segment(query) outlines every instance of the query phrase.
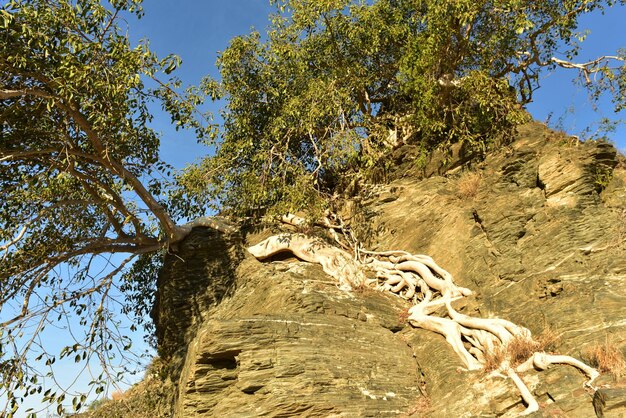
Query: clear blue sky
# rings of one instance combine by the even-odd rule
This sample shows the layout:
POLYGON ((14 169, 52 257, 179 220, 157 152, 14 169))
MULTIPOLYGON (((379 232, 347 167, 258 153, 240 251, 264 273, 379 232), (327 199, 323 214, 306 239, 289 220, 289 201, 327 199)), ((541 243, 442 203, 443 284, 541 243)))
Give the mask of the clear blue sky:
MULTIPOLYGON (((273 10, 268 0, 180 0, 175 2, 170 0, 147 0, 144 5, 145 17, 138 21, 129 19, 129 33, 134 44, 143 37, 149 39, 151 48, 162 57, 174 52, 184 60, 178 75, 186 84, 197 84, 205 74, 218 75, 215 65, 218 51, 224 51, 232 37, 249 33, 252 26, 262 32, 269 23, 268 16, 273 10)), ((572 84, 571 80, 575 75, 574 71, 560 70, 553 74, 544 73, 542 81, 543 87, 536 93, 535 100, 528 108, 535 118, 542 121, 551 113, 553 121, 566 114, 563 125, 570 134, 577 134, 602 116, 613 116, 611 107, 605 103, 600 114, 593 112, 588 103, 586 92, 572 84), (573 106, 575 110, 572 114, 568 109, 573 106)), ((626 20, 626 7, 611 10, 606 16, 592 16, 583 20, 583 26, 593 30, 580 55, 582 61, 599 55, 612 53, 620 47, 626 47, 626 38, 623 32, 623 24, 626 20)), ((155 128, 163 133, 162 158, 178 167, 194 162, 205 154, 207 149, 197 145, 191 132, 177 132, 169 125, 169 117, 157 111, 154 123, 155 128)), ((622 151, 626 153, 626 131, 623 127, 611 138, 622 151)), ((214 113, 218 116, 220 103, 210 105, 214 113)), ((75 373, 69 365, 64 381, 75 373)), ((141 341, 141 336, 137 334, 137 341, 141 341)))
MULTIPOLYGON (((130 34, 133 41, 148 39, 152 50, 162 58, 172 53, 181 57, 183 62, 176 74, 186 84, 198 84, 203 76, 209 74, 216 78, 220 77, 215 63, 219 52, 227 48, 229 42, 233 37, 250 33, 252 26, 262 33, 269 23, 269 16, 275 9, 269 4, 269 0, 206 0, 202 1, 182 0, 175 2, 164 0, 149 0, 144 2, 145 16, 138 21, 130 21, 130 34)), ((159 112, 155 118, 155 129, 163 133, 162 157, 165 161, 180 167, 193 162, 207 153, 208 149, 197 145, 192 132, 174 131, 169 123, 169 117, 159 112)), ((221 103, 211 103, 209 107, 218 120, 221 103)))
MULTIPOLYGON (((552 73, 545 72, 542 76, 541 87, 534 96, 534 102, 529 105, 528 109, 537 120, 544 121, 551 112, 553 122, 564 114, 568 115, 563 122, 563 126, 569 134, 578 134, 590 125, 595 130, 595 123, 602 117, 617 118, 626 118, 624 110, 616 115, 609 100, 603 100, 598 111, 594 111, 589 101, 586 90, 572 83, 572 79, 577 74, 575 70, 559 69, 552 73), (573 113, 569 112, 570 107, 574 109, 573 113)), ((605 15, 595 14, 583 17, 579 23, 581 29, 587 29, 591 31, 584 43, 578 58, 580 62, 588 61, 603 55, 611 55, 621 48, 626 48, 626 36, 624 32, 624 22, 626 22, 626 7, 620 6, 609 10, 605 15)), ((622 153, 626 153, 626 128, 623 122, 616 132, 608 135, 622 153)))

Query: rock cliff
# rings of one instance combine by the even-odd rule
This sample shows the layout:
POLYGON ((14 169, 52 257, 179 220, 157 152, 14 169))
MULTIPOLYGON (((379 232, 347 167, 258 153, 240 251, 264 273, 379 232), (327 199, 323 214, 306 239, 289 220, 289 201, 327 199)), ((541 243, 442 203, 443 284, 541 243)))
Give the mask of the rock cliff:
MULTIPOLYGON (((442 336, 406 325, 407 301, 371 290, 344 292, 318 267, 289 257, 260 263, 244 249, 270 235, 267 231, 228 236, 199 227, 183 242, 177 254, 169 256, 159 279, 155 312, 160 354, 170 365, 170 374, 179 382, 175 414, 180 417, 333 416, 430 416, 434 417, 513 416, 524 410, 521 398, 510 381, 486 376, 483 372, 462 372, 460 361, 442 336)), ((472 315, 505 317, 538 333, 549 327, 559 335, 558 352, 584 358, 589 347, 608 342, 624 353, 626 349, 626 162, 609 143, 579 142, 533 123, 521 127, 515 140, 469 169, 469 175, 445 168, 456 166, 454 161, 439 165, 443 174, 420 179, 403 161, 403 177, 376 189, 363 203, 371 230, 370 249, 400 249, 429 255, 455 276, 455 282, 476 292, 461 310, 472 315)), ((535 416, 626 416, 626 379, 605 374, 598 379, 595 390, 583 387, 584 378, 575 368, 555 367, 539 376, 528 372, 524 377, 543 407, 535 416)))

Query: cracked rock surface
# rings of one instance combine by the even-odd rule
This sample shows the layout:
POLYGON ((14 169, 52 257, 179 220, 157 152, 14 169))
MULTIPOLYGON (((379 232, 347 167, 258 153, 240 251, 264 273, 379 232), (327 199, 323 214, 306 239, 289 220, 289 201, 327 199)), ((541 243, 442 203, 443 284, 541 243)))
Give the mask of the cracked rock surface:
MULTIPOLYGON (((487 378, 483 372, 461 372, 460 361, 442 336, 409 327, 402 321, 409 303, 392 296, 368 290, 345 293, 320 268, 292 259, 275 259, 265 264, 244 253, 240 237, 227 237, 200 227, 182 244, 176 256, 169 256, 159 280, 155 318, 161 356, 172 362, 172 374, 179 382, 176 417, 214 416, 235 417, 277 416, 342 417, 392 416, 475 417, 515 416, 525 409, 511 381, 487 378)), ((455 277, 455 282, 476 292, 459 310, 465 314, 504 318, 529 328, 535 335, 548 326, 561 335, 558 352, 581 358, 586 348, 607 341, 626 351, 626 163, 609 144, 592 142, 582 144, 550 131, 537 122, 521 127, 517 139, 471 169, 481 177, 473 194, 460 193, 461 173, 420 179, 405 171, 405 177, 385 186, 364 203, 372 221, 371 250, 399 249, 429 255, 455 277)), ((537 416, 593 417, 626 415, 626 405, 620 399, 626 380, 602 376, 600 393, 583 389, 584 377, 574 368, 556 367, 542 373, 528 372, 523 377, 542 406, 537 416)), ((265 238, 262 233, 247 237, 251 245, 265 238)))
POLYGON ((177 417, 208 416, 327 416, 335 414, 350 416, 398 416, 420 397, 420 375, 410 347, 394 333, 401 330, 400 313, 405 307, 403 301, 388 295, 373 292, 365 297, 344 292, 317 266, 301 262, 262 264, 248 255, 235 271, 235 291, 208 311, 207 319, 185 346, 184 361, 180 381, 177 417))
MULTIPOLYGON (((401 248, 410 252, 428 254, 454 275, 457 284, 477 291, 462 312, 487 317, 500 317, 524 326, 536 334, 549 327, 561 336, 557 352, 584 358, 586 348, 609 341, 626 354, 626 164, 611 145, 599 142, 576 143, 557 135, 537 122, 521 127, 518 139, 472 169, 482 177, 473 196, 460 196, 459 188, 464 176, 436 177, 420 180, 407 178, 393 183, 396 200, 384 204, 371 200, 379 234, 373 241, 374 249, 401 248)), ((434 408, 429 416, 514 416, 523 410, 519 396, 512 391, 510 382, 485 379, 479 374, 472 380, 455 372, 460 365, 443 339, 424 331, 405 330, 425 377, 434 408)), ((594 417, 593 393, 583 390, 579 372, 559 366, 538 378, 528 374, 524 377, 531 385, 547 416, 594 417)), ((623 378, 608 385, 620 386, 626 383, 623 378)), ((620 413, 626 415, 626 404, 620 413)))

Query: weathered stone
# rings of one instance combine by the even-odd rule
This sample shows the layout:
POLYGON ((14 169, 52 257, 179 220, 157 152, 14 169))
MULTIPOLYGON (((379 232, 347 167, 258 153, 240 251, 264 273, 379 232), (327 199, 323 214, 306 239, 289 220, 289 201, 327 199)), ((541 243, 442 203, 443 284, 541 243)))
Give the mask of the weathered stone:
POLYGON ((607 143, 589 141, 576 147, 563 148, 553 148, 540 158, 538 168, 538 182, 543 186, 548 206, 566 206, 573 207, 580 201, 593 194, 594 191, 601 191, 604 186, 603 182, 608 180, 610 174, 617 163, 616 150, 607 143))
POLYGON ((400 313, 404 306, 403 302, 382 293, 372 292, 365 298, 341 291, 317 266, 296 263, 288 269, 265 266, 250 257, 239 266, 237 277, 245 278, 228 300, 224 300, 202 327, 190 345, 181 379, 177 416, 185 417, 204 416, 326 416, 336 414, 351 416, 399 416, 421 395, 419 370, 408 345, 393 332, 402 329, 400 313))
MULTIPOLYGON (((381 231, 376 249, 400 248, 411 252, 428 254, 453 274, 459 284, 476 290, 476 301, 469 313, 502 317, 524 325, 537 334, 548 325, 562 336, 557 351, 579 357, 585 348, 605 340, 607 333, 620 347, 626 344, 626 200, 614 199, 626 191, 624 169, 620 165, 615 169, 611 183, 598 195, 589 166, 599 165, 609 168, 615 165, 618 157, 603 144, 564 145, 546 140, 550 132, 535 123, 531 137, 523 137, 511 145, 511 149, 491 154, 481 167, 482 181, 476 197, 465 200, 455 197, 455 181, 437 177, 421 180, 405 179, 393 184, 405 186, 397 200, 381 206, 375 229, 381 231), (552 206, 538 175, 538 162, 544 155, 555 155, 559 149, 565 155, 578 156, 560 169, 586 174, 572 182, 572 191, 576 196, 576 204, 552 206), (601 203, 604 199, 611 202, 611 208, 601 203)), ((484 390, 472 388, 472 378, 465 382, 453 373, 460 366, 442 338, 438 350, 432 346, 439 336, 426 337, 422 331, 416 331, 420 338, 410 340, 426 379, 428 391, 442 416, 461 416, 467 410, 476 415, 520 412, 524 409, 518 396, 507 381, 512 399, 494 397, 491 403, 482 397, 484 390)), ((566 416, 583 417, 593 415, 590 395, 581 396, 583 378, 577 371, 555 366, 548 372, 523 377, 542 384, 544 394, 540 401, 554 411, 562 411, 566 416)), ((548 176, 545 180, 556 190, 560 187, 548 176)))
POLYGON ((243 256, 240 236, 226 236, 212 229, 206 228, 196 228, 190 236, 180 245, 176 253, 166 258, 157 282, 156 302, 151 315, 156 325, 159 354, 163 359, 169 360, 176 355, 181 362, 188 345, 195 335, 199 327, 210 315, 210 309, 220 303, 223 298, 233 293, 235 286, 235 268, 243 256))
MULTIPOLYGON (((155 310, 161 352, 181 361, 177 415, 182 417, 207 416, 406 416, 460 417, 516 416, 526 408, 511 381, 463 371, 460 361, 441 335, 405 327, 400 318, 408 305, 400 299, 372 291, 342 292, 319 267, 279 257, 263 264, 244 254, 237 237, 222 237, 208 230, 195 230, 176 255, 169 256, 159 282, 158 306, 155 310)), ((610 339, 623 350, 626 340, 626 163, 607 143, 580 143, 556 136, 540 124, 522 126, 517 140, 491 155, 480 165, 481 183, 472 199, 459 198, 457 179, 437 176, 425 179, 405 178, 379 189, 368 205, 371 250, 399 249, 430 255, 454 276, 457 283, 476 291, 460 310, 465 313, 487 317, 498 316, 526 326, 536 334, 549 326, 562 336, 555 351, 580 358, 586 347, 610 339)), ((542 407, 533 417, 587 417, 595 415, 591 395, 583 386, 585 377, 568 366, 553 366, 549 370, 528 372, 522 376, 542 407)), ((251 245, 266 237, 267 233, 246 237, 251 245)), ((610 388, 626 383, 611 380, 610 388)), ((619 401, 606 401, 605 405, 618 405, 619 401)))
POLYGON ((602 418, 621 418, 626 417, 626 388, 601 388, 596 391, 593 398, 593 403, 597 417, 602 418))

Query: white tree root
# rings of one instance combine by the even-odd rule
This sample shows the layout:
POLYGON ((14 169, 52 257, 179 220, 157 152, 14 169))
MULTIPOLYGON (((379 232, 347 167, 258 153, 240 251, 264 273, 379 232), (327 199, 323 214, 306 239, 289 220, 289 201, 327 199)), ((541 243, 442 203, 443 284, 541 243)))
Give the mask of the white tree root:
POLYGON ((528 360, 516 367, 516 372, 525 372, 533 369, 534 368, 541 370, 546 370, 550 365, 557 364, 566 364, 577 368, 587 375, 589 379, 587 383, 589 385, 599 376, 599 372, 595 369, 576 359, 570 356, 562 355, 553 355, 542 352, 536 352, 528 360))
POLYGON ((282 234, 273 236, 254 246, 248 248, 248 251, 258 259, 264 259, 281 252, 290 252, 298 258, 308 262, 320 264, 325 272, 339 281, 340 288, 344 290, 351 290, 365 285, 366 279, 364 271, 348 252, 329 245, 323 241, 300 234, 282 234))
MULTIPOLYGON (((392 293, 414 303, 409 310, 408 321, 412 326, 432 331, 443 336, 469 371, 483 369, 496 358, 499 362, 492 375, 511 378, 527 407, 522 416, 539 410, 539 405, 519 374, 535 369, 544 370, 554 364, 567 364, 580 370, 589 377, 588 386, 599 374, 596 370, 580 361, 569 356, 548 354, 540 351, 534 353, 521 364, 512 364, 514 345, 510 343, 515 340, 532 341, 531 331, 504 319, 475 317, 456 312, 451 303, 472 294, 471 290, 455 285, 451 274, 436 264, 432 258, 422 255, 416 255, 403 251, 376 252, 360 250, 358 243, 351 245, 342 244, 335 229, 340 229, 327 220, 321 224, 332 230, 334 239, 345 249, 356 248, 356 254, 351 254, 346 250, 332 246, 319 239, 301 234, 284 234, 273 236, 247 249, 258 259, 263 260, 275 254, 286 251, 305 261, 320 264, 325 272, 337 280, 341 289, 348 290, 368 286, 381 291, 392 293)), ((282 221, 297 226, 305 223, 302 219, 289 214, 282 221)))
POLYGON ((514 369, 507 367, 506 371, 508 376, 513 382, 519 391, 527 407, 520 415, 528 415, 535 412, 539 410, 539 405, 535 398, 532 394, 527 386, 520 377, 514 369))

